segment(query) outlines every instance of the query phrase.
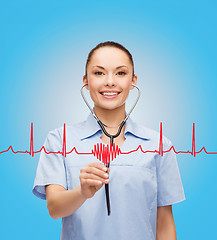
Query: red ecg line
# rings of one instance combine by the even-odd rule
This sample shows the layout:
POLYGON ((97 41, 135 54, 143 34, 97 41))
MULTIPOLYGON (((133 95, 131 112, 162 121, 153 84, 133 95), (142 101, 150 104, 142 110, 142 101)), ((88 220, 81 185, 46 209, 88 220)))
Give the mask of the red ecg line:
POLYGON ((102 144, 102 143, 95 145, 91 152, 78 152, 75 147, 70 150, 72 151, 67 152, 66 149, 66 126, 64 122, 63 133, 63 142, 62 151, 52 152, 47 152, 44 146, 42 146, 40 150, 36 151, 34 151, 33 139, 33 123, 31 123, 30 149, 25 151, 14 151, 12 146, 10 145, 8 149, 3 151, 0 151, 0 155, 1 154, 11 151, 10 150, 15 154, 20 153, 25 153, 31 155, 33 158, 35 153, 39 153, 43 151, 47 154, 61 154, 65 157, 69 154, 71 154, 74 150, 76 154, 78 154, 82 155, 91 154, 95 156, 101 161, 105 164, 106 164, 115 158, 116 158, 117 155, 122 154, 129 154, 135 152, 139 150, 143 153, 157 153, 162 156, 164 155, 162 154, 169 152, 173 150, 176 154, 182 153, 186 154, 190 154, 195 157, 195 156, 203 151, 207 154, 217 154, 217 152, 208 152, 205 147, 203 147, 198 151, 196 151, 195 134, 195 123, 193 123, 192 146, 192 147, 191 151, 187 150, 188 151, 176 151, 173 145, 167 150, 163 150, 163 136, 162 121, 160 124, 160 130, 159 149, 157 150, 150 150, 144 151, 140 145, 135 149, 128 152, 122 152, 118 145, 113 144, 113 147, 110 143, 110 145, 102 144))

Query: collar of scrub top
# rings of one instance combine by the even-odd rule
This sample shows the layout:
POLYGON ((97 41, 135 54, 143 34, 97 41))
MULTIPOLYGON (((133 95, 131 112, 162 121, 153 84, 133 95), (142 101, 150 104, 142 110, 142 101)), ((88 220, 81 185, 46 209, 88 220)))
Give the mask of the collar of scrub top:
MULTIPOLYGON (((82 131, 80 140, 83 140, 92 136, 98 132, 98 131, 102 131, 102 130, 96 120, 93 116, 92 113, 90 113, 85 123, 85 131, 82 131)), ((125 131, 124 135, 129 132, 130 133, 139 138, 146 140, 150 140, 148 132, 144 129, 138 128, 137 124, 133 123, 135 122, 130 118, 130 115, 125 124, 125 131)), ((126 111, 125 114, 127 114, 126 111)))

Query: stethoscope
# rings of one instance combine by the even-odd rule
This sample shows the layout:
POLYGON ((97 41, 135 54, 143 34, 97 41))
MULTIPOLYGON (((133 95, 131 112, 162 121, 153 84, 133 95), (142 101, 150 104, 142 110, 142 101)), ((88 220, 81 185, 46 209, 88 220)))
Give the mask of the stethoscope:
MULTIPOLYGON (((110 138, 110 143, 112 147, 113 145, 114 138, 118 137, 119 136, 124 125, 129 117, 131 113, 135 107, 139 99, 140 95, 140 89, 135 85, 131 83, 131 85, 135 87, 138 91, 138 95, 134 104, 131 108, 130 110, 123 121, 122 121, 118 130, 116 134, 114 135, 109 134, 106 130, 104 126, 108 127, 95 115, 94 111, 89 104, 86 99, 83 93, 83 88, 89 84, 87 84, 83 85, 81 89, 81 94, 83 98, 83 99, 90 110, 93 116, 96 120, 99 125, 104 133, 104 134, 110 138)), ((107 205, 108 215, 110 215, 111 211, 110 205, 109 192, 109 185, 107 184, 105 184, 106 199, 107 205)), ((109 163, 105 166, 109 168, 110 164, 110 162, 107 162, 109 163)))

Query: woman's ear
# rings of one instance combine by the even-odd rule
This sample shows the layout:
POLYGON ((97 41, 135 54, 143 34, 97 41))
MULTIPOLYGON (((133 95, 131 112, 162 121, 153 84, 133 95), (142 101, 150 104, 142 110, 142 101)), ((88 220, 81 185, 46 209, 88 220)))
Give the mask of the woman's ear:
MULTIPOLYGON (((137 84, 137 76, 138 75, 134 74, 132 80, 132 82, 131 83, 135 85, 137 84)), ((131 90, 135 87, 131 85, 131 89, 130 87, 131 90)))
MULTIPOLYGON (((87 76, 85 74, 83 77, 83 82, 84 86, 86 84, 88 84, 87 76)), ((87 88, 85 89, 89 90, 89 86, 88 85, 84 87, 87 88)))

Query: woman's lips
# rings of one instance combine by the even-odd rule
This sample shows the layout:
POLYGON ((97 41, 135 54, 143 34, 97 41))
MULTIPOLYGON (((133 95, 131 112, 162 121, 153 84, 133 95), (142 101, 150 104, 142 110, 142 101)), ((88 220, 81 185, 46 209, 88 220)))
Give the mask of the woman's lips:
POLYGON ((119 94, 121 92, 113 91, 104 91, 99 93, 105 98, 108 99, 112 99, 116 98, 119 94))

